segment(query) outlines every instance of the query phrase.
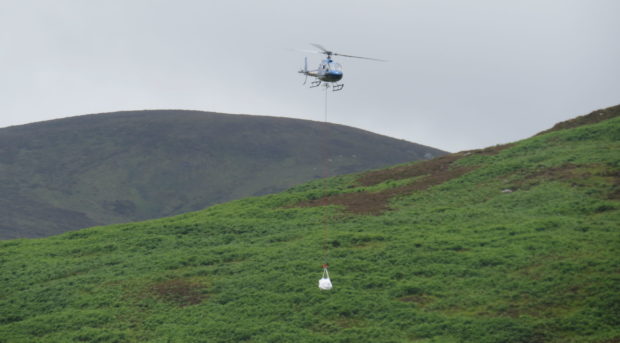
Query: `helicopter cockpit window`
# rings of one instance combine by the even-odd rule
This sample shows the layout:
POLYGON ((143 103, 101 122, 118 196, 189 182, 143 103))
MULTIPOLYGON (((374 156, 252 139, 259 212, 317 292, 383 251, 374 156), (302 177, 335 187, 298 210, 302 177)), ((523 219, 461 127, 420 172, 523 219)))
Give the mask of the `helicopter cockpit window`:
POLYGON ((332 63, 329 64, 329 70, 334 71, 342 71, 342 68, 340 64, 332 62, 332 63))

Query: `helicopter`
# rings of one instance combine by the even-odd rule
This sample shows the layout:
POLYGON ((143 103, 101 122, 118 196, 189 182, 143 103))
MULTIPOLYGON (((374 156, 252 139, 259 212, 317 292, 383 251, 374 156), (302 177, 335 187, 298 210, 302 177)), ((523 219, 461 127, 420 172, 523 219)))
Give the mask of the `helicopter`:
POLYGON ((308 51, 310 52, 323 54, 327 56, 319 65, 317 70, 308 70, 307 56, 305 59, 304 64, 304 68, 298 71, 300 73, 305 75, 306 77, 303 84, 306 84, 308 76, 315 77, 316 79, 310 83, 310 88, 318 87, 324 81, 327 88, 331 84, 333 91, 341 91, 345 84, 338 83, 343 77, 342 66, 333 60, 331 56, 338 56, 363 59, 377 61, 386 62, 384 60, 373 58, 349 55, 337 53, 330 51, 318 44, 310 43, 321 51, 308 51))

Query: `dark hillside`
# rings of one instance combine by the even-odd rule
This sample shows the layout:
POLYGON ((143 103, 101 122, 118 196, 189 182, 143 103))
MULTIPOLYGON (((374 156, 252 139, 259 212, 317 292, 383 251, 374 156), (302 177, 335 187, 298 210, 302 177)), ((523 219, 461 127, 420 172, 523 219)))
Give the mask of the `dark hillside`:
POLYGON ((510 144, 443 156, 432 160, 398 165, 390 168, 312 181, 281 193, 239 200, 170 218, 86 229, 42 239, 0 241, 0 342, 265 342, 334 343, 357 342, 390 343, 620 343, 620 116, 603 121, 561 129, 510 144), (324 292, 317 288, 325 257, 329 263, 334 289, 324 292))
POLYGON ((343 174, 442 155, 439 150, 345 126, 285 118, 222 114, 191 111, 140 111, 89 115, 0 129, 0 238, 31 237, 45 236, 83 227, 156 218, 204 208, 211 205, 249 196, 272 193, 321 176, 324 169, 320 162, 325 152, 321 145, 327 141, 332 162, 329 169, 335 174, 343 174))

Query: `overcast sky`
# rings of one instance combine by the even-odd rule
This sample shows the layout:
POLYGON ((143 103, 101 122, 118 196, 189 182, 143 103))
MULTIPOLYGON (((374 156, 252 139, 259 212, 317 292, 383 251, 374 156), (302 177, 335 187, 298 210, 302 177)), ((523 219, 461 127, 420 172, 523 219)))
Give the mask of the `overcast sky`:
POLYGON ((313 48, 308 43, 319 43, 336 52, 386 59, 387 63, 338 58, 344 69, 344 91, 328 94, 328 120, 451 151, 479 148, 526 138, 566 119, 620 103, 620 0, 451 0, 311 1, 279 0, 0 0, 0 127, 78 115, 123 110, 158 109, 187 109, 323 120, 323 89, 302 87, 303 76, 297 73, 306 55, 312 68, 322 57, 293 50, 313 48))

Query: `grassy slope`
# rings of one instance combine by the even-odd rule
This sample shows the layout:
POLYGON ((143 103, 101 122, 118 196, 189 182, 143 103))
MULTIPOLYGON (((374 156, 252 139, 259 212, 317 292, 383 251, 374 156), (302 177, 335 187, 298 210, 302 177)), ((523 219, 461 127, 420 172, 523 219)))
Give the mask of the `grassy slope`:
POLYGON ((174 217, 140 223, 91 228, 44 239, 0 241, 0 342, 123 342, 127 341, 182 342, 563 342, 613 343, 620 340, 620 116, 607 121, 543 134, 508 146, 458 154, 438 162, 422 162, 392 169, 330 179, 325 189, 344 206, 319 206, 325 184, 318 180, 279 194, 241 200, 174 217), (323 255, 324 223, 328 223, 329 262, 334 289, 328 293, 317 289, 323 255), (390 194, 389 210, 383 212, 379 194, 390 194), (423 176, 424 171, 433 170, 435 176, 423 176), (359 214, 361 208, 375 215, 359 214))
POLYGON ((257 116, 229 115, 195 111, 170 111, 123 112, 82 116, 0 129, 0 238, 42 237, 84 227, 157 218, 203 209, 211 205, 245 197, 273 193, 322 176, 320 141, 326 136, 330 138, 333 158, 331 170, 340 175, 424 158, 425 153, 435 157, 443 153, 439 150, 349 127, 302 120, 257 116))

